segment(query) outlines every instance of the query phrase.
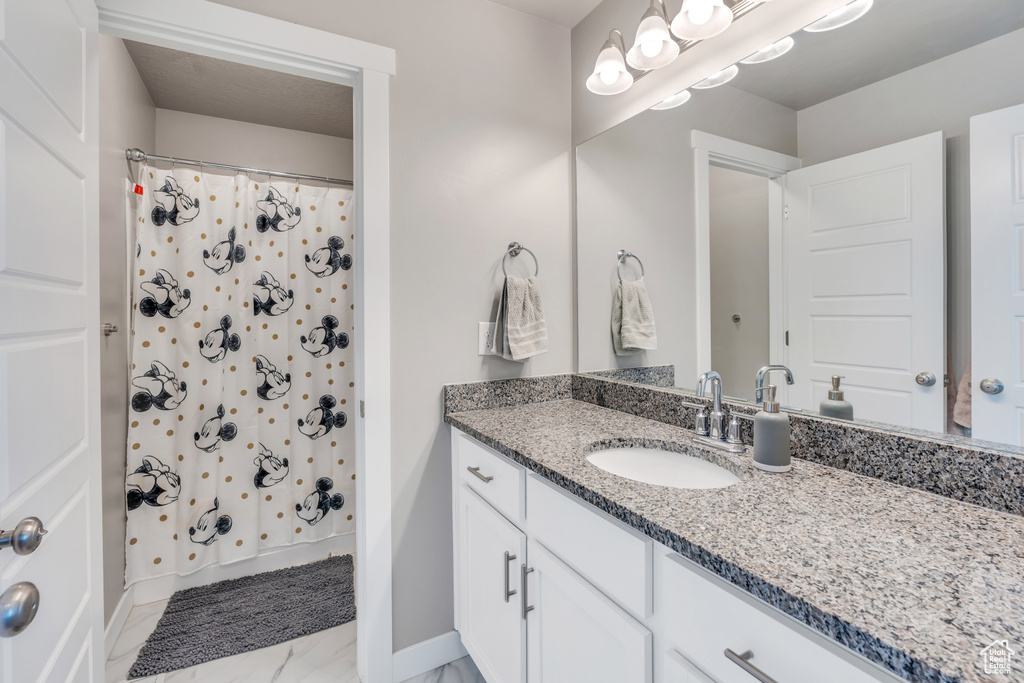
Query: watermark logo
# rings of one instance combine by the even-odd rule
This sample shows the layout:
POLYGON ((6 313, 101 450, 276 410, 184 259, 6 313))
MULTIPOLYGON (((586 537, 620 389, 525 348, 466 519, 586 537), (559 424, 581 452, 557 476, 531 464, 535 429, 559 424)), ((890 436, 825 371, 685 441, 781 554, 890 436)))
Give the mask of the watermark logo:
POLYGON ((1011 659, 1015 652, 1009 647, 1008 640, 1003 640, 997 640, 981 650, 978 655, 982 656, 984 672, 987 674, 1011 674, 1011 659))

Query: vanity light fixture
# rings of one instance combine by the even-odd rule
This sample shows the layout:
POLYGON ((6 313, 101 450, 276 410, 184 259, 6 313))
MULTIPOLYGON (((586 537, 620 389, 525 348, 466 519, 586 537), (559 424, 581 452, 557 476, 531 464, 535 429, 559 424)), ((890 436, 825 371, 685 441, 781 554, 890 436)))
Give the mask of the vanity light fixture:
POLYGON ((596 60, 594 71, 586 82, 587 87, 591 92, 601 95, 613 95, 626 91, 633 83, 633 77, 626 69, 624 41, 621 32, 617 29, 613 29, 610 33, 596 60))
POLYGON ((679 106, 685 103, 691 99, 691 94, 688 90, 684 90, 666 98, 659 103, 649 108, 658 111, 671 109, 679 106))
POLYGON ((870 10, 873 4, 873 0, 855 0, 849 4, 806 26, 803 30, 810 32, 824 32, 845 26, 860 18, 870 10))
POLYGON ((786 37, 756 52, 739 62, 741 64, 758 64, 770 61, 782 56, 791 50, 794 45, 794 39, 791 37, 786 37))
POLYGON ((717 87, 731 81, 738 73, 738 67, 734 64, 708 77, 702 81, 692 86, 694 89, 707 89, 717 87))
POLYGON ((671 24, 671 32, 683 40, 703 40, 719 34, 726 30, 731 24, 733 20, 733 12, 725 6, 724 0, 683 0, 682 8, 671 24))
POLYGON ((669 65, 680 53, 680 48, 669 32, 667 13, 663 0, 651 0, 651 5, 644 15, 637 30, 635 43, 626 56, 626 60, 631 67, 641 70, 650 70, 669 65))

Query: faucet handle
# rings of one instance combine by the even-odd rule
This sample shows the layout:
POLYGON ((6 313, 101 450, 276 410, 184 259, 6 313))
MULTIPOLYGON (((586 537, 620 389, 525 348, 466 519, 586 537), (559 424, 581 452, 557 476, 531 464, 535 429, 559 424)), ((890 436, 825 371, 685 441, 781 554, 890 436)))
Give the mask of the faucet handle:
POLYGON ((732 413, 731 418, 728 425, 726 437, 726 442, 732 444, 739 444, 743 443, 741 438, 739 418, 736 413, 732 413))
POLYGON ((700 436, 706 436, 709 434, 708 417, 706 407, 700 407, 697 413, 695 427, 695 433, 700 436))

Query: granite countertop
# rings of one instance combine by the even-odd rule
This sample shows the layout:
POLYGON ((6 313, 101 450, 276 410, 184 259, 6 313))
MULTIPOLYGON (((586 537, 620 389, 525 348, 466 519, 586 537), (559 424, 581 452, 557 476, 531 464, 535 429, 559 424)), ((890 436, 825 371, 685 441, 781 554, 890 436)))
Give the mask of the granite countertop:
POLYGON ((565 489, 905 679, 915 681, 1010 681, 1015 677, 984 674, 979 651, 996 640, 1008 640, 1013 650, 1024 646, 1024 519, 798 459, 789 473, 771 474, 754 468, 748 455, 735 455, 693 447, 689 430, 569 399, 515 406, 448 414, 446 421, 565 489), (598 445, 645 445, 690 452, 723 465, 739 476, 742 482, 722 490, 681 490, 628 480, 600 470, 585 459, 598 445))

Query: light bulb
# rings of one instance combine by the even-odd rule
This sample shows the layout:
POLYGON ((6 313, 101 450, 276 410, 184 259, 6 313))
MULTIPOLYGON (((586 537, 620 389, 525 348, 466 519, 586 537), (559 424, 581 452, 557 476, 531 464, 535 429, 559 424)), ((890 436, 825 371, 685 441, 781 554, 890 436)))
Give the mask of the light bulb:
POLYGON ((712 3, 707 0, 701 0, 690 9, 688 14, 691 22, 695 25, 700 26, 705 24, 711 19, 714 9, 712 3))
POLYGON ((644 55, 648 57, 654 57, 659 54, 662 48, 662 41, 658 40, 646 40, 641 43, 641 50, 644 55))
POLYGON ((609 85, 613 84, 618 78, 618 71, 611 69, 606 69, 599 72, 599 77, 602 83, 609 85))

